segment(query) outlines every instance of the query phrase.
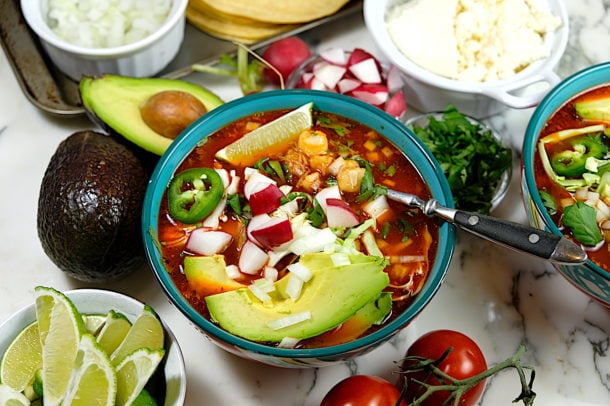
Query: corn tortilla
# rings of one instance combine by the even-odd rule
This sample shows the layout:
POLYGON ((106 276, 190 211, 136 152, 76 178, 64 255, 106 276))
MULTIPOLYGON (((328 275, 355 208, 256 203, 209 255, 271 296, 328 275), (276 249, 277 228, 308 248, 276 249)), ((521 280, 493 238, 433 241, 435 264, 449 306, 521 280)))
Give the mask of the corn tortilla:
POLYGON ((342 7, 350 1, 348 0, 198 0, 197 3, 202 2, 221 13, 277 24, 295 24, 309 22, 335 13, 342 7))

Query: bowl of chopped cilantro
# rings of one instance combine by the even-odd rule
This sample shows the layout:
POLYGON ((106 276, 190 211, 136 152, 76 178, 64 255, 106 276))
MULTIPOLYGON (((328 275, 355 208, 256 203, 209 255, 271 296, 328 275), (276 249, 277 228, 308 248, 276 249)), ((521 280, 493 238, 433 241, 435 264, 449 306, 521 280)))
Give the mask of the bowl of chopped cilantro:
POLYGON ((438 161, 449 183, 456 207, 463 210, 487 214, 496 208, 505 196, 512 176, 512 150, 496 131, 481 121, 460 112, 452 105, 448 105, 444 111, 427 113, 410 118, 405 122, 428 148, 438 161))

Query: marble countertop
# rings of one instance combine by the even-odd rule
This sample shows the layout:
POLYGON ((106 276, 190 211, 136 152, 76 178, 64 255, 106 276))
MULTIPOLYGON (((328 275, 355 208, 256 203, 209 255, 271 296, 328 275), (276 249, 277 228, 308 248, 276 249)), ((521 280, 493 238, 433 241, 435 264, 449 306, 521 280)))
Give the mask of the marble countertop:
MULTIPOLYGON (((447 278, 435 298, 413 323, 389 342, 368 354, 349 362, 318 369, 287 370, 258 364, 238 358, 220 349, 197 331, 176 308, 171 305, 149 269, 144 268, 122 281, 101 287, 123 292, 151 305, 174 331, 184 353, 188 378, 186 405, 316 405, 334 384, 350 374, 373 374, 395 381, 397 364, 411 342, 429 330, 447 328, 465 332, 479 343, 490 365, 514 354, 521 343, 528 347, 525 362, 536 369, 537 405, 610 405, 610 310, 599 305, 574 288, 546 262, 522 255, 458 231, 458 243, 447 278)), ((66 277, 45 255, 37 238, 36 217, 39 186, 46 167, 59 142, 75 131, 94 127, 85 117, 61 118, 48 115, 31 104, 22 93, 4 53, 0 55, 0 324, 18 309, 32 302, 34 286, 45 285, 64 290, 93 286, 66 277)), ((589 65, 610 59, 610 6, 603 0, 565 0, 571 18, 568 48, 556 71, 562 78, 589 65)), ((523 134, 533 109, 506 111, 489 119, 489 123, 504 134, 515 149, 514 174, 507 197, 492 214, 518 222, 527 223, 520 192, 519 152, 523 134)), ((375 47, 364 26, 360 14, 341 22, 341 29, 327 27, 310 34, 318 39, 320 46, 364 47, 375 52, 375 47)), ((481 405, 509 405, 520 392, 520 384, 515 371, 506 371, 488 381, 481 405)), ((204 76, 194 76, 189 80, 200 81, 228 101, 241 95, 234 84, 216 80, 209 86, 204 76)))

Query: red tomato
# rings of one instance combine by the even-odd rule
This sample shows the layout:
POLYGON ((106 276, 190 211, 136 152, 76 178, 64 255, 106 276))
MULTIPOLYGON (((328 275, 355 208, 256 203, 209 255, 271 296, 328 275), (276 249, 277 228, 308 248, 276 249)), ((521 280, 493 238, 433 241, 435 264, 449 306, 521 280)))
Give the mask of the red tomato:
MULTIPOLYGON (((266 48, 262 56, 265 60, 278 70, 281 74, 285 83, 289 75, 303 62, 311 56, 311 52, 307 44, 301 39, 297 37, 287 37, 274 42, 266 48)), ((278 75, 273 70, 266 68, 264 73, 268 80, 272 83, 279 85, 280 81, 278 75)))
MULTIPOLYGON (((320 406, 395 406, 400 396, 400 391, 391 383, 384 379, 375 376, 365 375, 354 375, 344 379, 335 385, 326 395, 323 399, 320 406)), ((400 406, 408 406, 404 400, 400 402, 400 406)))
MULTIPOLYGON (((425 334, 416 340, 407 351, 407 356, 417 356, 434 360, 439 359, 450 346, 454 350, 437 366, 446 374, 456 379, 463 379, 471 377, 487 370, 487 364, 484 356, 478 345, 470 338, 462 333, 451 330, 436 330, 425 334)), ((404 386, 403 376, 408 379, 407 400, 410 401, 420 396, 423 392, 421 386, 415 382, 410 382, 411 378, 433 385, 441 384, 435 376, 427 377, 425 372, 416 372, 402 375, 398 387, 404 386)), ((483 391, 485 382, 482 381, 464 393, 460 400, 460 405, 467 406, 477 404, 483 391)), ((449 391, 438 391, 424 401, 421 405, 434 406, 442 404, 449 396, 449 391)), ((407 365, 409 361, 404 361, 403 368, 407 365)))

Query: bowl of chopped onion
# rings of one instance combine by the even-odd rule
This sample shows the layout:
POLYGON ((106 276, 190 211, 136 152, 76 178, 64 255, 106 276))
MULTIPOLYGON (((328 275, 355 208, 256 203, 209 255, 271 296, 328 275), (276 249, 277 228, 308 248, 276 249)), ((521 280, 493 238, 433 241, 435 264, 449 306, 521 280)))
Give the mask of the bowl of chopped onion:
POLYGON ((176 55, 182 43, 184 36, 186 0, 156 0, 149 2, 122 2, 114 0, 80 3, 76 7, 70 2, 59 0, 48 0, 34 1, 22 0, 21 5, 22 13, 29 27, 39 38, 43 48, 52 62, 62 72, 75 81, 79 81, 83 75, 98 75, 110 73, 136 77, 144 77, 153 76, 161 71, 176 55))

